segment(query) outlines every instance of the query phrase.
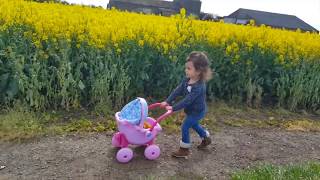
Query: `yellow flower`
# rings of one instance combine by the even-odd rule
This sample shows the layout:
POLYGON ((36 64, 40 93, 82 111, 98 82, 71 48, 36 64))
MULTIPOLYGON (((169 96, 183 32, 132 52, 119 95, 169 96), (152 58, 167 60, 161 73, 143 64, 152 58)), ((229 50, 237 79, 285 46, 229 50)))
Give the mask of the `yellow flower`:
POLYGON ((143 40, 139 40, 139 46, 144 46, 144 41, 143 40))
POLYGON ((301 57, 305 59, 319 59, 320 55, 320 38, 319 34, 311 33, 302 33, 299 29, 297 32, 278 29, 273 29, 264 25, 259 27, 253 26, 242 26, 230 24, 225 24, 222 22, 209 22, 196 20, 186 17, 186 10, 182 8, 179 15, 168 17, 125 12, 121 12, 115 9, 109 10, 78 6, 67 6, 62 4, 50 3, 37 3, 32 1, 14 0, 0 0, 0 30, 4 30, 14 24, 27 24, 34 28, 35 32, 25 32, 24 35, 32 38, 36 46, 40 46, 42 40, 54 39, 66 39, 69 43, 74 36, 79 42, 86 41, 91 45, 100 48, 104 48, 105 44, 111 44, 121 52, 120 46, 124 41, 133 40, 137 42, 140 46, 144 46, 146 42, 166 55, 179 47, 191 47, 196 43, 205 42, 214 47, 219 46, 226 47, 226 54, 235 57, 239 53, 241 44, 241 50, 252 51, 256 45, 261 49, 261 53, 265 53, 270 50, 276 53, 280 62, 285 58, 289 58, 293 62, 297 62, 301 57))

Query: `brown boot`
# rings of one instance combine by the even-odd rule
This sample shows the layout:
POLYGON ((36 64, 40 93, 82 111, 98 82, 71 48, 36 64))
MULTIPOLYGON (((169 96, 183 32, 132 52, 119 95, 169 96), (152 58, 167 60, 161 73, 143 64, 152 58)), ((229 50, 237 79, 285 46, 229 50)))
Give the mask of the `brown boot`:
POLYGON ((205 149, 210 143, 211 145, 211 138, 209 137, 205 137, 202 141, 200 145, 196 147, 199 149, 205 149))
POLYGON ((173 157, 180 158, 186 158, 189 154, 189 149, 188 148, 184 148, 180 147, 179 150, 173 153, 172 154, 173 157))

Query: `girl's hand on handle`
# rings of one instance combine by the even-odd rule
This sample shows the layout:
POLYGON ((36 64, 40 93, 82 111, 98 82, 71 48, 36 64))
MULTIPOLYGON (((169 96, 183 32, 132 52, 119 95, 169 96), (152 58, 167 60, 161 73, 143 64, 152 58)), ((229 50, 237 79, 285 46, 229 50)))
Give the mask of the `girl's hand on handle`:
POLYGON ((169 105, 168 103, 164 101, 165 102, 161 102, 161 107, 165 107, 169 105))
POLYGON ((173 106, 166 106, 166 110, 168 111, 171 110, 171 112, 173 108, 171 107, 173 106))

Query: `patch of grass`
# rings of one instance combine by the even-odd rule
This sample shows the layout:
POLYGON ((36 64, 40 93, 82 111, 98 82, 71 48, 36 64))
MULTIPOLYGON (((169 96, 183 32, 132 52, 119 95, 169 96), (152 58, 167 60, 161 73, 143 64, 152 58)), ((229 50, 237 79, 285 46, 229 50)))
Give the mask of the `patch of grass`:
POLYGON ((23 109, 24 108, 18 108, 14 110, 13 109, 2 111, 0 114, 0 141, 12 141, 16 140, 19 141, 37 137, 45 135, 52 135, 68 133, 89 132, 100 132, 112 130, 115 130, 116 128, 115 120, 108 120, 104 118, 100 119, 90 119, 82 117, 78 115, 80 117, 67 117, 66 119, 67 115, 62 113, 50 112, 37 113, 23 109))
POLYGON ((311 120, 307 119, 301 119, 281 120, 272 119, 266 120, 257 120, 237 119, 229 119, 227 120, 223 120, 224 124, 235 127, 245 127, 264 128, 279 127, 286 130, 291 131, 295 131, 314 132, 320 132, 320 121, 311 120))
POLYGON ((218 122, 215 116, 213 116, 207 115, 200 123, 202 126, 203 124, 205 128, 209 128, 211 131, 218 132, 220 130, 219 127, 218 122))
MULTIPOLYGON (((162 127, 166 132, 171 133, 177 133, 181 131, 181 126, 185 118, 185 114, 182 112, 178 112, 164 120, 160 123, 162 127)), ((216 131, 220 130, 218 128, 217 121, 214 116, 207 115, 200 123, 202 125, 206 128, 210 128, 210 130, 216 131)))
POLYGON ((218 127, 220 121, 227 126, 242 127, 265 128, 271 128, 278 127, 287 130, 293 131, 320 132, 320 117, 313 114, 297 113, 286 110, 282 108, 266 108, 256 109, 248 107, 243 106, 231 105, 221 102, 217 102, 217 103, 209 105, 209 112, 207 116, 210 120, 211 124, 210 128, 218 127))
POLYGON ((276 127, 281 127, 282 125, 282 121, 278 120, 256 120, 238 119, 233 120, 227 119, 229 120, 224 120, 224 123, 227 125, 237 127, 252 127, 259 128, 276 127))
POLYGON ((240 118, 245 119, 254 119, 269 120, 270 118, 274 119, 278 119, 280 120, 297 118, 301 119, 302 118, 314 119, 318 117, 316 114, 311 114, 305 111, 303 111, 300 113, 287 110, 280 107, 278 108, 267 107, 259 108, 253 108, 246 106, 242 106, 234 104, 229 104, 222 102, 219 102, 215 103, 210 103, 208 107, 210 116, 215 116, 220 118, 218 119, 226 119, 232 117, 240 118))
POLYGON ((285 109, 281 107, 277 108, 270 108, 262 109, 262 112, 272 117, 273 116, 289 117, 295 116, 296 117, 301 115, 296 113, 295 113, 291 111, 285 109))
POLYGON ((232 180, 249 180, 247 179, 254 180, 283 180, 304 179, 316 180, 320 179, 320 163, 310 162, 309 163, 298 165, 277 166, 271 165, 265 165, 258 167, 241 171, 233 173, 231 177, 232 180))
MULTIPOLYGON (((182 113, 177 113, 175 114, 174 114, 168 117, 164 120, 160 122, 162 129, 164 129, 166 132, 171 133, 176 133, 180 131, 181 127, 181 125, 185 117, 182 113)), ((156 119, 158 117, 152 117, 156 119)))
POLYGON ((228 116, 236 114, 239 114, 245 111, 246 109, 248 109, 243 106, 238 106, 226 104, 225 102, 215 102, 217 103, 212 103, 208 104, 209 113, 218 116, 228 116))
POLYGON ((28 139, 42 134, 43 130, 43 127, 39 120, 34 113, 29 112, 27 111, 21 110, 15 111, 17 110, 6 110, 0 114, 0 139, 5 140, 26 139, 28 139))
POLYGON ((62 126, 63 131, 66 132, 101 132, 107 129, 106 128, 103 124, 102 124, 99 122, 95 123, 87 119, 81 119, 79 120, 74 120, 71 122, 67 124, 62 126))
POLYGON ((306 119, 303 119, 299 120, 292 120, 284 123, 283 125, 287 130, 294 131, 299 131, 310 132, 308 131, 315 132, 320 132, 320 121, 315 121, 306 119))
MULTIPOLYGON (((0 140, 4 140, 27 139, 43 135, 52 135, 68 133, 89 132, 117 131, 117 126, 113 115, 114 113, 107 109, 106 111, 98 113, 97 108, 93 111, 89 112, 83 109, 79 109, 71 110, 67 112, 63 111, 54 111, 37 113, 26 110, 21 105, 9 110, 4 110, 0 112, 0 140)), ((254 109, 242 106, 231 105, 221 102, 213 104, 208 104, 209 112, 201 123, 204 127, 208 128, 212 131, 218 131, 222 124, 237 127, 247 127, 262 128, 279 127, 287 130, 296 131, 315 131, 320 132, 320 123, 315 115, 310 120, 309 116, 304 116, 281 109, 254 109)), ((161 125, 166 132, 167 133, 176 133, 180 132, 181 126, 186 115, 182 111, 174 114, 161 122, 161 125)), ((149 112, 149 116, 155 118, 155 119, 165 112, 163 109, 157 109, 149 112)), ((106 108, 101 107, 102 110, 106 108)))

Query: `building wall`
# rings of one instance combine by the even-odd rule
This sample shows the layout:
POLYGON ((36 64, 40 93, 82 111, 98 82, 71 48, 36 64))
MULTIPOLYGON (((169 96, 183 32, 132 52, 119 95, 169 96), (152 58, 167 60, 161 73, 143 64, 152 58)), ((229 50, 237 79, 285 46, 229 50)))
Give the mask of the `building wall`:
POLYGON ((150 6, 142 6, 138 4, 129 3, 125 2, 114 1, 110 1, 109 5, 107 6, 111 8, 114 7, 121 10, 126 10, 136 12, 142 12, 148 14, 152 13, 157 14, 159 14, 159 8, 157 8, 150 6))
POLYGON ((185 8, 187 12, 188 15, 192 14, 195 15, 199 16, 200 15, 201 5, 201 1, 199 0, 176 0, 175 2, 174 0, 175 6, 175 8, 177 12, 179 12, 181 8, 185 8))
POLYGON ((172 2, 172 6, 170 9, 161 7, 156 5, 149 5, 151 6, 146 5, 133 3, 127 2, 122 1, 110 0, 108 5, 108 9, 114 7, 121 10, 125 10, 137 12, 152 13, 156 14, 169 15, 177 13, 179 13, 181 8, 186 8, 187 12, 188 15, 192 14, 198 16, 200 15, 201 3, 201 1, 197 0, 176 0, 172 2))

